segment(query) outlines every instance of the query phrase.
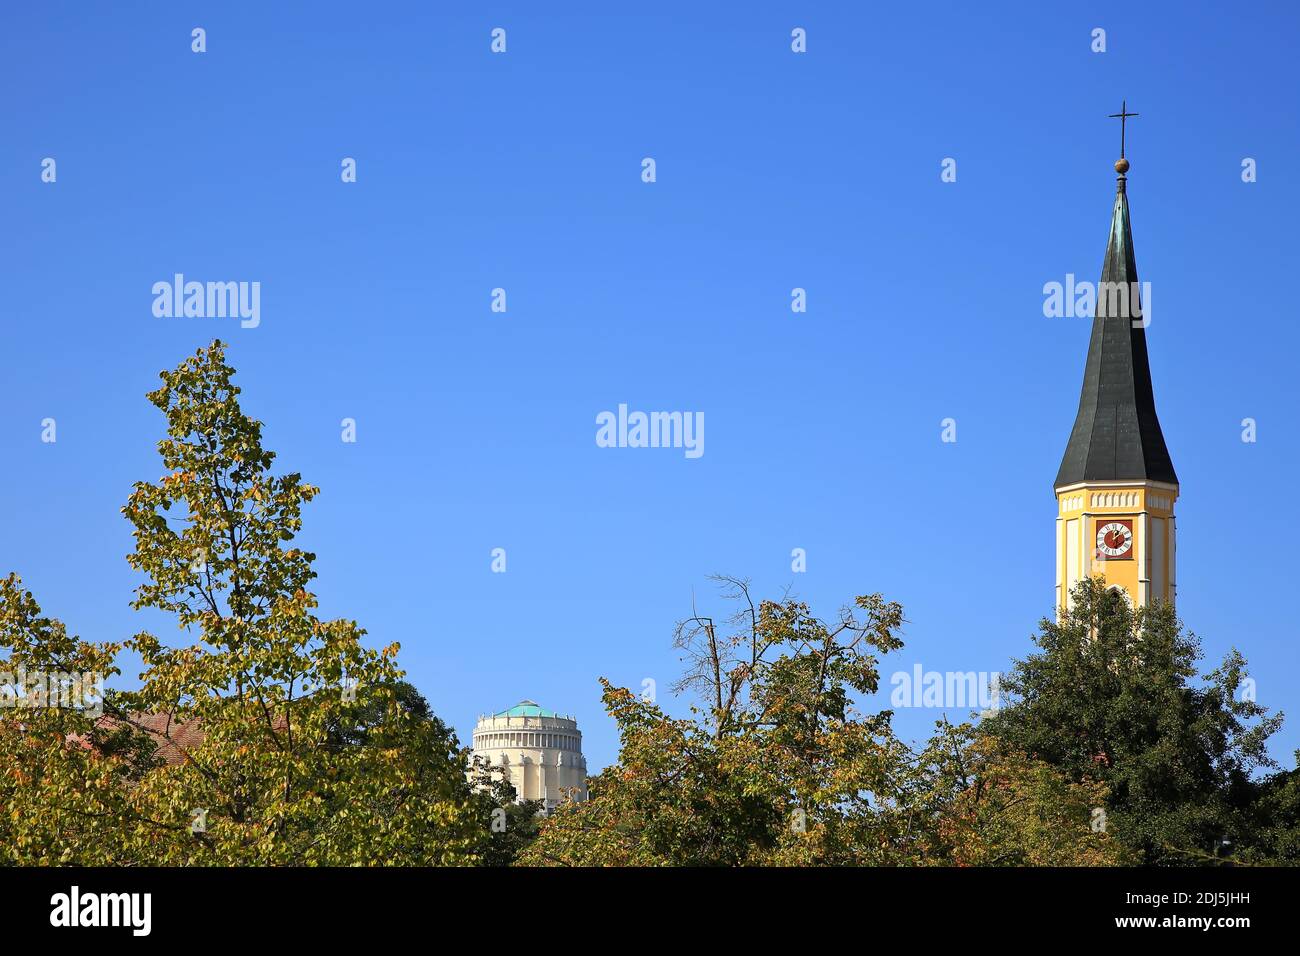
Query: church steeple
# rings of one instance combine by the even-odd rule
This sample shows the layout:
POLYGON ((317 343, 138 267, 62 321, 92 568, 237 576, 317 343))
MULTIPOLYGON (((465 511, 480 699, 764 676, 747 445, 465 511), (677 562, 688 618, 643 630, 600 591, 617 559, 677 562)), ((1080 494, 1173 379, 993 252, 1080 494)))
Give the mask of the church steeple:
MULTIPOLYGON (((1134 251, 1126 187, 1130 165, 1124 153, 1122 125, 1121 157, 1115 164, 1118 182, 1076 418, 1054 485, 1058 501, 1056 599, 1058 609, 1067 606, 1071 587, 1084 576, 1101 577, 1107 585, 1125 593, 1136 607, 1156 601, 1173 602, 1175 594, 1175 534, 1173 508, 1179 492, 1178 481, 1156 413, 1147 352, 1146 327, 1134 251)), ((1125 105, 1117 116, 1124 123, 1129 116, 1125 105)))
POLYGON ((1177 484, 1177 479, 1156 413, 1145 335, 1147 321, 1142 312, 1140 289, 1134 251, 1126 187, 1129 162, 1123 156, 1115 165, 1118 177, 1108 244, 1097 294, 1093 325, 1076 420, 1054 485, 1058 487, 1089 480, 1151 480, 1177 484))

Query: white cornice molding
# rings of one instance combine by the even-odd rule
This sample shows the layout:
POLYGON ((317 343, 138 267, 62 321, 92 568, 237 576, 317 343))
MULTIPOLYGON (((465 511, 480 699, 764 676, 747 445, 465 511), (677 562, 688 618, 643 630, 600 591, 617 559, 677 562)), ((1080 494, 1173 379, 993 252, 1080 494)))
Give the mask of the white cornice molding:
POLYGON ((1180 487, 1176 484, 1146 480, 1098 480, 1077 482, 1062 486, 1055 487, 1054 492, 1058 495, 1076 490, 1088 488, 1148 488, 1172 491, 1176 498, 1180 487))

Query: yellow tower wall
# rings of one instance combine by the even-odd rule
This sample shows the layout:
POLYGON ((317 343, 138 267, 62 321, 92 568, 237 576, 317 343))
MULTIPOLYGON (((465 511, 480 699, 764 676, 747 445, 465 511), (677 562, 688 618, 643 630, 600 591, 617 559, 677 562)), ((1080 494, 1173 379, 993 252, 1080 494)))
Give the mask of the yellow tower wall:
POLYGON ((1058 511, 1056 542, 1056 608, 1067 608, 1070 589, 1083 575, 1100 576, 1108 586, 1123 590, 1134 607, 1144 607, 1156 601, 1174 603, 1176 594, 1174 505, 1178 495, 1178 486, 1159 482, 1101 482, 1076 484, 1057 489, 1058 511), (1097 550, 1097 528, 1109 520, 1128 520, 1133 526, 1133 546, 1124 559, 1108 558, 1097 550))

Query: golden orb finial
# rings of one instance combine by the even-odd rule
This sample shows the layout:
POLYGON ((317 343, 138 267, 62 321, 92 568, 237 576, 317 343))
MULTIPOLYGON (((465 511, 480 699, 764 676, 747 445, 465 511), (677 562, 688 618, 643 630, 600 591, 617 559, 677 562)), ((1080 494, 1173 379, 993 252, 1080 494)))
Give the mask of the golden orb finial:
POLYGON ((1117 173, 1121 175, 1126 174, 1130 167, 1129 161, 1125 158, 1122 157, 1114 163, 1114 167, 1117 173))

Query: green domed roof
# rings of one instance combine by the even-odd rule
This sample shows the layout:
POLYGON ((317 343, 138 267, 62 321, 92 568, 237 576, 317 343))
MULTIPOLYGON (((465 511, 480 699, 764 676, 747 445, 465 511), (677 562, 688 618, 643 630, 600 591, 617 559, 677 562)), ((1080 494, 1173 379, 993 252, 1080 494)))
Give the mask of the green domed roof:
POLYGON ((544 709, 532 700, 525 699, 509 709, 492 714, 496 717, 540 717, 555 718, 563 716, 555 712, 544 709))

